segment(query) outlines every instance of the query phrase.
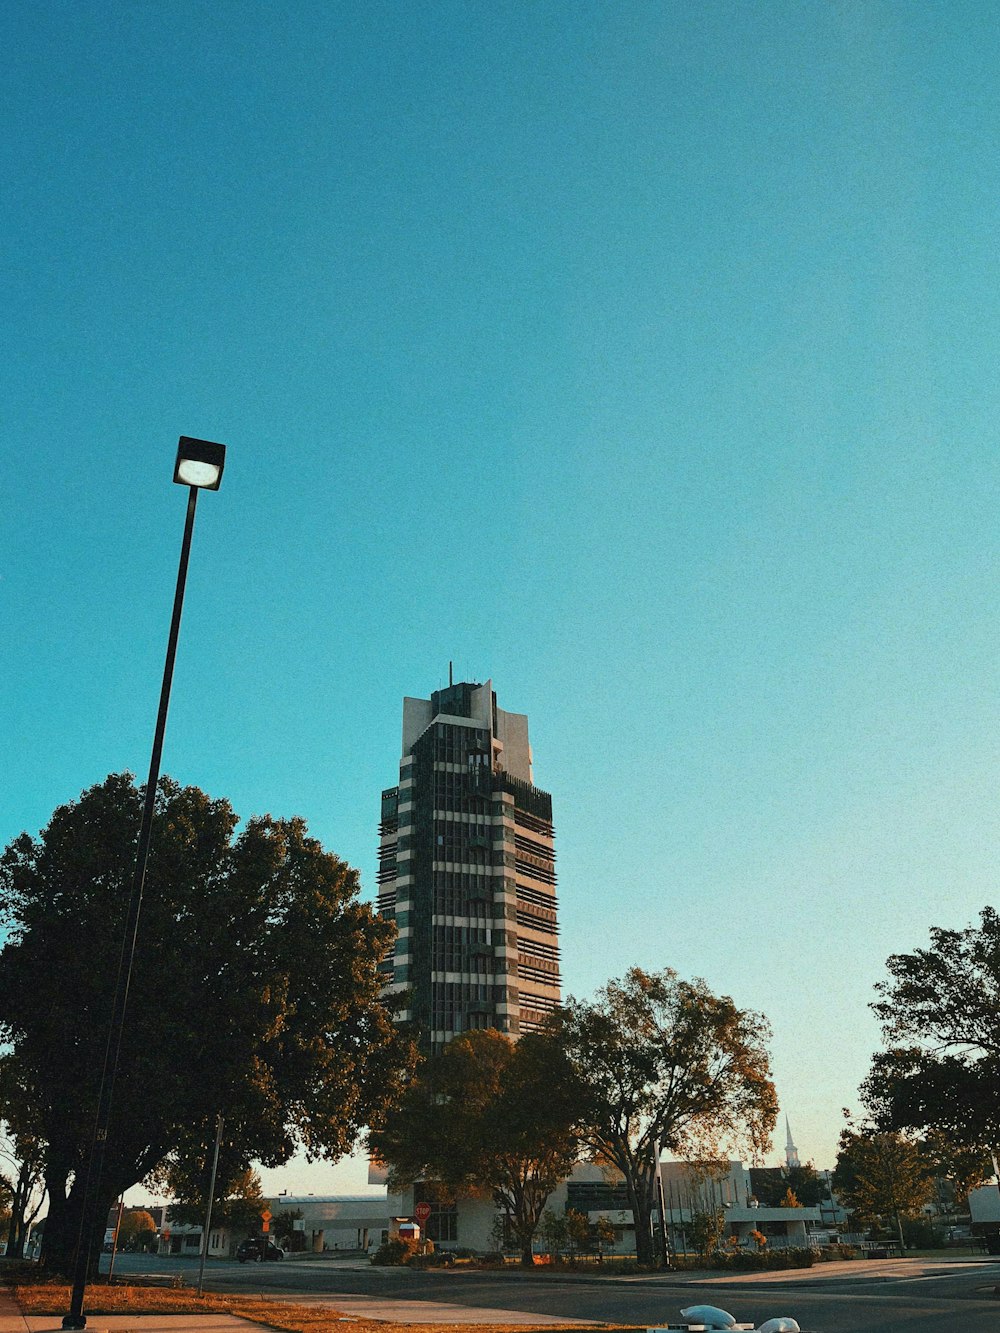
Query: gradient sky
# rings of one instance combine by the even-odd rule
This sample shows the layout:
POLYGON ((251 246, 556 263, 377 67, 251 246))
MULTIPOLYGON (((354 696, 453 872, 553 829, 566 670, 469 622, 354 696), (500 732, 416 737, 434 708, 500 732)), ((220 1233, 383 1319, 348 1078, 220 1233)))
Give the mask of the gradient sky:
MULTIPOLYGON (((494 681, 502 708, 529 713, 537 782, 555 797, 565 990, 580 997, 633 964, 694 975, 771 1017, 775 1078, 802 1157, 832 1166, 842 1106, 853 1106, 879 1032, 867 1008, 888 954, 921 946, 931 924, 963 926, 996 897, 998 648, 1000 13, 987 2, 672 3, 175 0, 155 4, 40 0, 0 12, 4 453, 1 845, 113 770, 146 771, 185 502, 170 476, 178 434, 222 440, 230 447, 223 490, 201 499, 163 768, 250 813, 302 814, 322 842, 359 867, 373 897, 379 791, 397 779, 401 700, 459 678, 494 681)), ((293 1170, 268 1175, 267 1187, 323 1191, 334 1177, 293 1170)))

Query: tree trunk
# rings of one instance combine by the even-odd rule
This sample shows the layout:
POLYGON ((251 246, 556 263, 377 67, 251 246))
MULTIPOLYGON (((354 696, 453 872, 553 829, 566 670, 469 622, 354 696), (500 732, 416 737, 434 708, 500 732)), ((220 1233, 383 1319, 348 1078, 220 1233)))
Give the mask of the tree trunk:
POLYGON ((28 1163, 24 1162, 21 1167, 11 1206, 11 1220, 8 1234, 7 1255, 11 1257, 22 1258, 25 1240, 24 1216, 27 1206, 30 1189, 31 1173, 28 1163))
POLYGON ((650 1225, 651 1209, 651 1196, 649 1190, 641 1179, 631 1179, 626 1176, 626 1189, 633 1216, 637 1262, 641 1265, 651 1267, 655 1266, 655 1256, 650 1225))
POLYGON ((899 1240, 901 1255, 905 1253, 905 1245, 900 1212, 896 1209, 895 1216, 896 1226, 899 1240))
POLYGON ((522 1266, 533 1267, 534 1263, 533 1247, 530 1240, 522 1246, 521 1257, 520 1262, 522 1266))
MULTIPOLYGON (((65 1175, 61 1180, 46 1176, 46 1183, 49 1193, 49 1210, 44 1232, 42 1259, 47 1270, 70 1278, 74 1275, 81 1228, 82 1186, 75 1183, 67 1196, 65 1189, 65 1175)), ((93 1230, 91 1234, 87 1281, 91 1282, 97 1278, 108 1214, 117 1196, 102 1184, 101 1194, 94 1212, 93 1230)))

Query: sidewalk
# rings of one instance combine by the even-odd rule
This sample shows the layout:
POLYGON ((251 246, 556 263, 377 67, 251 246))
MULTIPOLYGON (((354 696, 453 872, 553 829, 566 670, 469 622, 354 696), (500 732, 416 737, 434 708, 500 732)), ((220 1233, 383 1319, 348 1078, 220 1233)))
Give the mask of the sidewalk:
MULTIPOLYGON (((126 1314, 89 1316, 85 1333, 249 1333, 263 1333, 260 1325, 227 1314, 207 1313, 206 1314, 142 1315, 126 1314)), ((61 1333, 61 1315, 35 1316, 23 1315, 8 1288, 0 1285, 0 1333, 61 1333)))

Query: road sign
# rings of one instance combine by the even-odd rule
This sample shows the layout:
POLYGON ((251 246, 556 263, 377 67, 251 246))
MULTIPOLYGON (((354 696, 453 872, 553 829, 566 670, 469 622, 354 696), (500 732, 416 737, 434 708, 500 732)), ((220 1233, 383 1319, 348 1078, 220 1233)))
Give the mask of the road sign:
POLYGON ((431 1212, 431 1205, 425 1202, 421 1202, 416 1205, 414 1210, 414 1214, 417 1220, 421 1223, 426 1222, 431 1212))

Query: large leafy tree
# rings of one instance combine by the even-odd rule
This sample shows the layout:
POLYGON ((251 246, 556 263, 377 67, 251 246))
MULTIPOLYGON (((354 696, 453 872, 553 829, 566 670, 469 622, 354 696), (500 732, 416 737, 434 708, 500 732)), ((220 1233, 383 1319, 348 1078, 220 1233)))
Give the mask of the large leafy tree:
POLYGON ((760 1014, 738 1009, 731 998, 712 995, 703 981, 684 982, 671 968, 650 974, 634 967, 623 978, 609 981, 591 1002, 570 999, 556 1017, 555 1030, 574 1071, 580 1135, 592 1158, 621 1172, 634 1219, 638 1260, 651 1265, 654 1258, 650 1226, 657 1147, 692 1161, 708 1162, 731 1150, 759 1157, 769 1144, 777 1112, 776 1094, 769 1075, 768 1024, 760 1014))
POLYGON ((870 1127, 857 1128, 851 1123, 841 1132, 839 1152, 833 1178, 833 1187, 843 1205, 863 1223, 894 1222, 901 1248, 904 1244, 902 1218, 916 1215, 931 1196, 933 1167, 918 1145, 898 1133, 876 1132, 870 1127))
MULTIPOLYGON (((173 1154, 211 1141, 220 1111, 246 1166, 253 1158, 275 1166, 300 1148, 313 1157, 337 1158, 351 1148, 363 1126, 378 1120, 408 1061, 407 1048, 381 999, 377 966, 393 930, 358 900, 357 873, 308 836, 304 821, 254 817, 236 835, 237 817, 228 803, 163 778, 158 786, 151 852, 103 1175, 94 1213, 101 1227, 113 1200, 173 1154)), ((67 1272, 80 1226, 83 1166, 91 1138, 143 797, 129 774, 119 774, 84 792, 78 801, 58 808, 37 839, 21 834, 0 857, 0 923, 10 933, 0 956, 0 1036, 8 1045, 6 1078, 17 1088, 21 1128, 39 1139, 49 1203, 43 1257, 54 1268, 67 1272)))
POLYGON ((1000 1104, 995 1093, 1000 1082, 1000 917, 993 908, 985 908, 979 924, 962 930, 930 929, 930 947, 888 958, 889 979, 878 986, 880 997, 872 1006, 882 1024, 887 1049, 877 1054, 861 1093, 869 1112, 879 1129, 920 1134, 949 1147, 944 1156, 957 1158, 954 1173, 967 1189, 989 1170, 989 1152, 1000 1144, 1000 1104))
POLYGON ((395 1189, 421 1181, 435 1181, 447 1191, 489 1191, 506 1214, 526 1264, 532 1264, 532 1240, 552 1189, 569 1173, 577 1158, 572 1090, 561 1049, 543 1034, 528 1034, 515 1043, 494 1028, 464 1033, 424 1062, 400 1103, 377 1132, 370 1135, 370 1146, 379 1157, 391 1163, 390 1181, 395 1189))
POLYGON ((154 1249, 156 1242, 156 1224, 151 1214, 145 1210, 137 1209, 123 1212, 118 1230, 117 1248, 124 1251, 133 1251, 141 1249, 154 1249))
POLYGON ((815 1207, 829 1194, 826 1185, 811 1162, 795 1166, 755 1171, 752 1178, 755 1196, 762 1205, 768 1207, 782 1206, 782 1201, 788 1193, 793 1194, 798 1205, 804 1207, 815 1207))

